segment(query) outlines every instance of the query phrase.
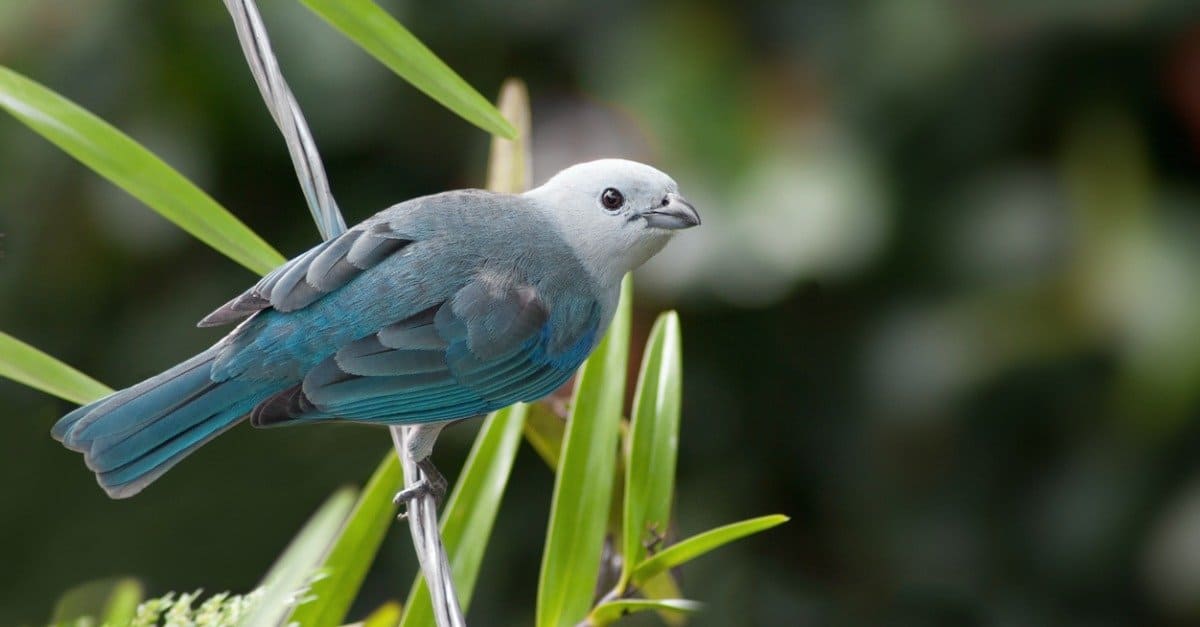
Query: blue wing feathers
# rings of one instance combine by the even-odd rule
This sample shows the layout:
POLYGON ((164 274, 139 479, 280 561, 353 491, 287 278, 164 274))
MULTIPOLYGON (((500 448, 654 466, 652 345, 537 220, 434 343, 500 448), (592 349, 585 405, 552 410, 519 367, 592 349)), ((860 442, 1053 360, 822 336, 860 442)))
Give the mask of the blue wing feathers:
POLYGON ((271 306, 278 311, 289 312, 305 307, 322 294, 317 288, 307 282, 306 278, 310 265, 315 258, 330 247, 335 239, 314 248, 290 264, 289 268, 282 274, 271 290, 269 297, 271 306))
POLYGON ((201 354, 177 366, 127 389, 116 392, 98 401, 80 408, 63 417, 52 430, 52 435, 71 448, 76 449, 84 442, 98 438, 115 435, 137 428, 146 422, 154 419, 209 383, 207 368, 211 355, 201 354), (108 415, 113 418, 100 420, 108 415))
POLYGON ((386 347, 374 336, 369 336, 339 349, 334 358, 339 368, 348 373, 360 376, 389 376, 446 371, 446 351, 433 349, 399 350, 386 347))
POLYGON ((365 269, 375 266, 391 255, 412 243, 414 239, 392 231, 384 222, 371 227, 371 232, 357 239, 347 253, 347 260, 355 266, 361 269, 365 269))
POLYGON ((143 452, 153 448, 200 423, 229 408, 240 407, 244 413, 247 406, 244 399, 255 391, 253 384, 233 381, 210 385, 205 391, 186 400, 154 421, 146 423, 136 429, 113 435, 98 437, 93 440, 88 453, 89 465, 94 471, 106 471, 123 465, 143 452))
POLYGON ((113 498, 125 498, 135 494, 160 476, 193 451, 238 423, 245 414, 245 408, 235 407, 219 413, 196 424, 112 470, 97 473, 98 482, 113 498))
POLYGON ((159 375, 64 416, 52 430, 52 434, 72 449, 83 452, 87 466, 96 472, 101 485, 115 498, 129 497, 215 434, 235 424, 260 398, 272 391, 270 382, 234 381, 215 382, 211 377, 212 365, 218 350, 211 349, 159 375))
POLYGON ((361 272, 363 268, 356 267, 345 258, 363 232, 357 229, 353 229, 332 241, 330 245, 317 255, 309 265, 305 277, 307 282, 323 292, 330 292, 338 286, 346 283, 351 278, 361 272))
POLYGON ((466 286, 447 301, 343 346, 307 373, 299 392, 290 390, 268 400, 254 412, 253 424, 262 426, 294 421, 307 422, 338 419, 402 424, 460 418, 497 409, 518 401, 539 399, 566 381, 591 349, 599 323, 598 307, 591 305, 563 309, 568 312, 586 312, 586 317, 571 319, 554 318, 533 289, 526 286, 486 286, 477 281, 466 286), (553 351, 553 343, 565 337, 573 340, 558 352, 553 351))

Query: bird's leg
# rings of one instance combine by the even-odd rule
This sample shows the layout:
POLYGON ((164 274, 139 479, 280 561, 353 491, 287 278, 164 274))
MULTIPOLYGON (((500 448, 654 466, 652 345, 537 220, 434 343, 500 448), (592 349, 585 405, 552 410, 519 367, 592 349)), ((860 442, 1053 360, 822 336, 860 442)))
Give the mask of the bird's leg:
MULTIPOLYGON (((418 482, 406 488, 395 495, 393 502, 406 504, 426 495, 432 495, 440 508, 447 491, 448 483, 444 476, 436 467, 431 458, 432 448, 443 427, 450 423, 441 423, 425 424, 415 427, 407 443, 408 453, 422 472, 423 478, 418 482)), ((400 519, 406 518, 407 512, 399 514, 400 519)))
MULTIPOLYGON (((416 499, 422 498, 427 495, 432 495, 439 508, 443 503, 448 487, 448 483, 444 476, 436 467, 430 457, 416 462, 424 476, 421 481, 397 493, 393 499, 393 503, 402 503, 406 504, 416 499)), ((402 519, 407 516, 407 511, 400 513, 398 518, 402 519)))

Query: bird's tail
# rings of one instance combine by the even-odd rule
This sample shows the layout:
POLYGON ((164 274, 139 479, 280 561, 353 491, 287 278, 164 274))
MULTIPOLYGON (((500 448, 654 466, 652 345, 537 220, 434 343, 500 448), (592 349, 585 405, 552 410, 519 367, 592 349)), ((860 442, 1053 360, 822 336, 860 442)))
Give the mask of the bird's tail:
POLYGON ((88 467, 96 473, 99 483, 111 498, 126 498, 136 494, 197 448, 239 422, 256 403, 273 390, 260 384, 231 380, 217 382, 210 377, 217 350, 210 349, 156 376, 77 409, 61 418, 52 429, 52 436, 71 449, 83 453, 88 467))

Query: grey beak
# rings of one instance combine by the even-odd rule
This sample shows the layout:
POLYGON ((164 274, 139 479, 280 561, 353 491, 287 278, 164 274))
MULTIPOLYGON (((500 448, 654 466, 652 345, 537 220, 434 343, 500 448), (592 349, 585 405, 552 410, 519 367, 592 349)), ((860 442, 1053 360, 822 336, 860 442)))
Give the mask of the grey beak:
POLYGON ((641 215, 649 227, 671 230, 679 230, 701 225, 701 219, 695 208, 679 194, 671 193, 666 196, 663 204, 642 212, 641 215))

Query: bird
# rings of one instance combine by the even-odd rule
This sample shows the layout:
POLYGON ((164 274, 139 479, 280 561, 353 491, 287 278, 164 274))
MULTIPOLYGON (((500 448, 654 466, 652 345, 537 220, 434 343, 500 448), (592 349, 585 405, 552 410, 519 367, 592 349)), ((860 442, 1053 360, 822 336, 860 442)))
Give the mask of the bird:
POLYGON ((536 188, 516 195, 468 188, 419 197, 392 206, 284 263, 197 323, 202 327, 236 324, 234 329, 206 350, 157 375, 65 414, 52 427, 51 436, 80 454, 109 498, 135 496, 192 452, 246 419, 256 428, 344 421, 417 427, 407 449, 428 480, 396 496, 402 501, 429 493, 442 498, 447 483, 430 458, 437 434, 449 423, 544 397, 566 383, 599 342, 616 312, 622 278, 662 250, 675 233, 700 224, 701 218, 670 176, 648 165, 622 159, 602 159, 569 166, 536 188))

